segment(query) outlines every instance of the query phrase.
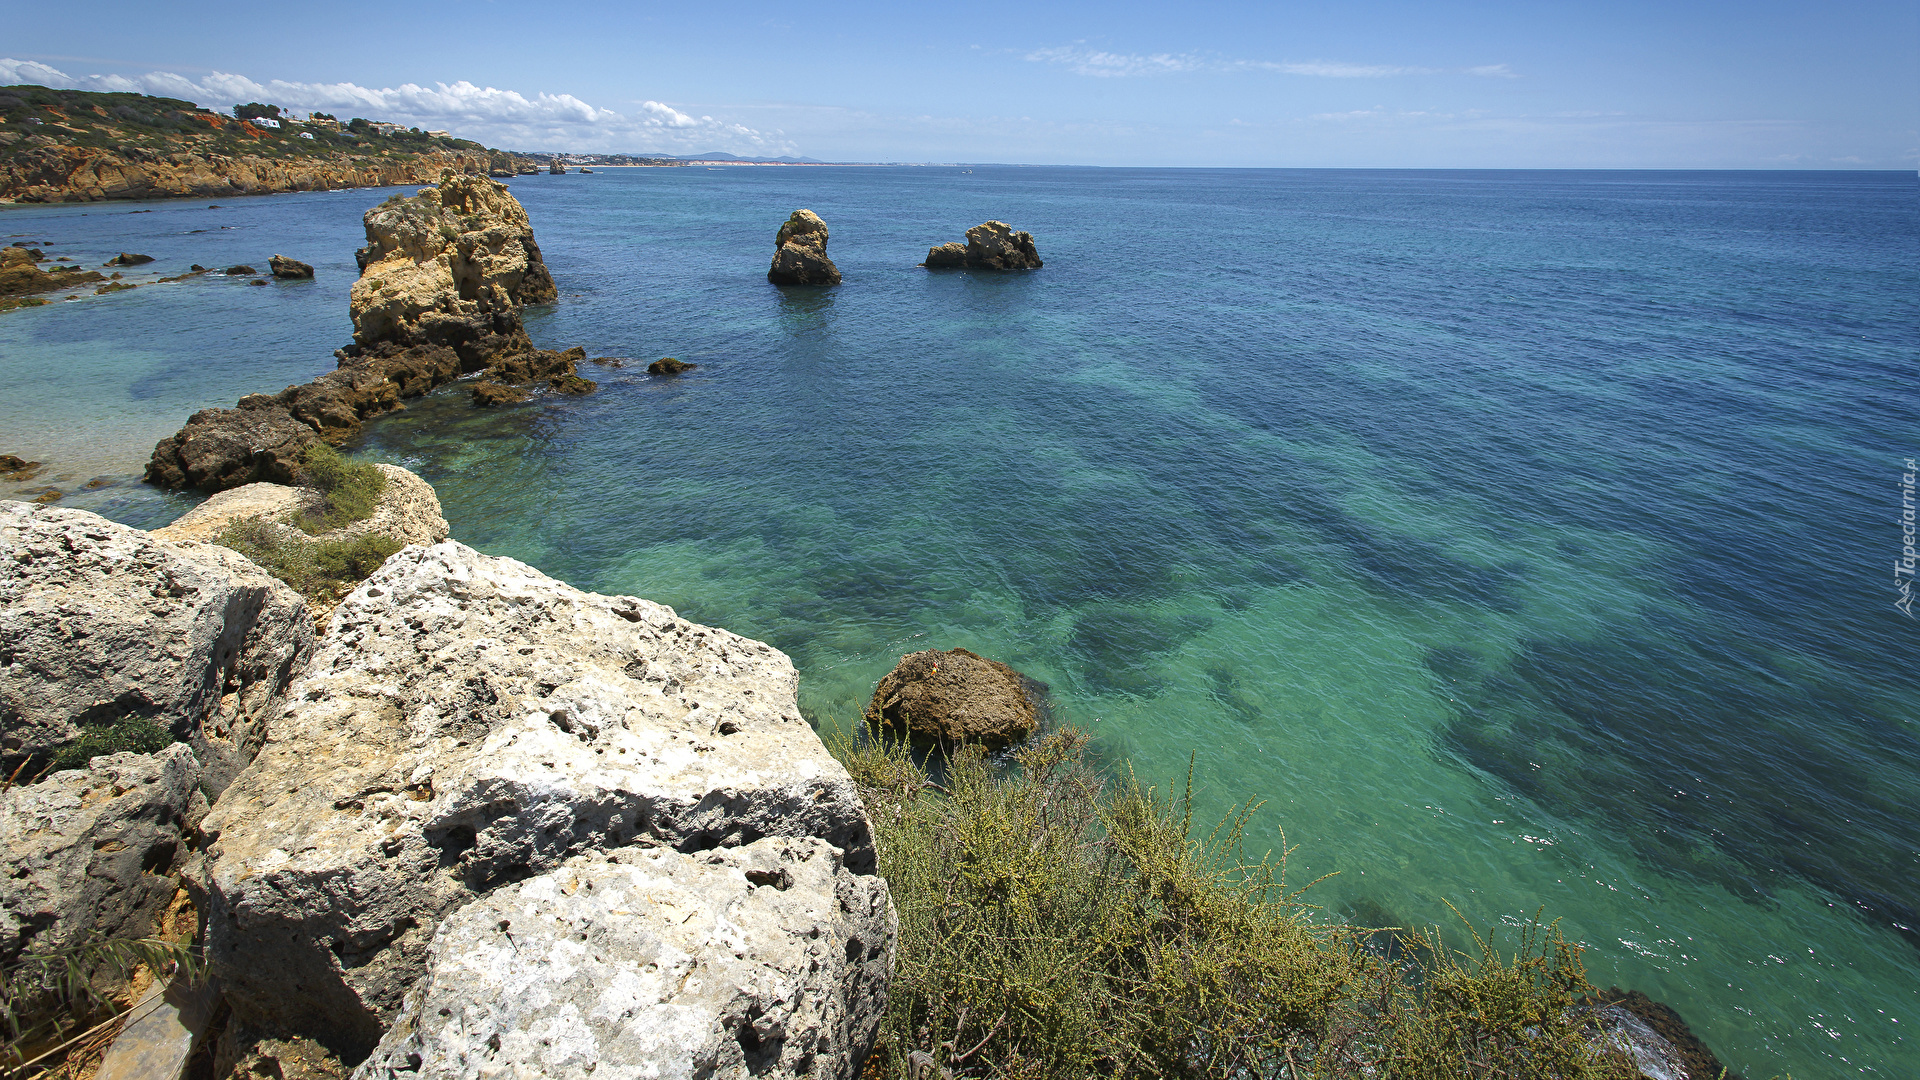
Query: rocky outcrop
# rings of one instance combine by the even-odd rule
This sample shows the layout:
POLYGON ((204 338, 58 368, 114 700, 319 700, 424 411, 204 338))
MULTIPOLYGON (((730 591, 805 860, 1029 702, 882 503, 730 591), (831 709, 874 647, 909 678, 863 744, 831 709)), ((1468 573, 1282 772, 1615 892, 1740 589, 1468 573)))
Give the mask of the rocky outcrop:
POLYGON ((526 341, 515 311, 523 304, 550 302, 558 295, 543 261, 525 211, 505 187, 487 178, 448 175, 409 198, 394 198, 366 212, 364 221, 368 245, 356 253, 363 274, 352 288, 351 307, 355 344, 364 349, 384 344, 453 346, 471 363, 491 358, 471 351, 494 335, 517 340, 491 343, 494 352, 526 341))
POLYGON ((0 164, 0 202, 78 202, 123 199, 215 197, 430 183, 448 169, 458 173, 485 173, 490 159, 487 155, 447 152, 377 156, 344 153, 327 158, 290 159, 184 151, 166 152, 127 146, 112 148, 48 145, 16 153, 0 164))
POLYGON ((815 837, 781 837, 691 854, 660 846, 573 858, 558 869, 497 890, 445 919, 432 940, 423 976, 408 994, 402 1015, 356 1075, 357 1080, 415 1080, 510 1075, 580 1078, 733 1076, 845 1078, 859 1076, 884 1009, 896 926, 884 881, 848 872, 835 848, 815 837))
POLYGON ((699 365, 693 364, 669 357, 654 361, 648 365, 647 373, 651 375, 677 375, 687 371, 696 369, 699 365))
POLYGON ((548 170, 551 175, 564 175, 567 171, 565 164, 559 159, 553 159, 550 164, 548 170))
POLYGON ((809 210, 801 209, 793 212, 777 233, 776 252, 768 274, 768 281, 777 285, 838 285, 841 281, 840 272, 826 254, 828 230, 823 220, 809 210))
POLYGON ((109 280, 98 272, 56 267, 51 271, 40 270, 35 264, 45 258, 39 249, 9 246, 0 250, 0 297, 30 295, 109 280))
POLYGON ((847 872, 864 878, 876 872, 872 834, 853 785, 797 712, 794 667, 772 647, 679 619, 670 609, 643 600, 583 593, 510 559, 487 557, 452 541, 402 550, 343 601, 308 673, 295 684, 264 748, 201 826, 210 843, 195 879, 208 931, 208 957, 236 1012, 248 1023, 309 1035, 360 1057, 369 1051, 401 1009, 403 993, 426 971, 428 944, 440 919, 503 885, 548 874, 574 856, 651 842, 687 854, 746 846, 768 837, 817 838, 838 849, 847 872))
MULTIPOLYGON (((406 468, 378 462, 375 466, 388 482, 371 517, 310 537, 287 525, 288 534, 303 540, 338 541, 369 534, 388 537, 404 544, 432 545, 446 539, 450 531, 432 487, 406 468)), ((233 523, 254 518, 276 521, 325 513, 325 496, 311 488, 257 482, 216 494, 169 525, 153 531, 154 538, 172 541, 210 541, 233 523)))
POLYGON ((141 265, 155 261, 153 257, 142 254, 122 252, 113 259, 108 261, 105 265, 110 266, 128 266, 141 265))
POLYGON ((967 230, 965 245, 953 242, 931 248, 923 265, 928 268, 958 268, 984 270, 1039 269, 1043 264, 1037 254, 1032 237, 1028 232, 1014 230, 1009 224, 993 220, 967 230))
POLYGON ((312 265, 277 254, 270 256, 269 264, 272 275, 277 278, 290 279, 310 279, 314 277, 314 270, 312 265))
MULTIPOLYGON (((187 746, 176 744, 155 755, 122 753, 94 758, 89 767, 56 772, 40 783, 10 788, 0 798, 0 948, 0 963, 11 965, 27 952, 46 953, 101 937, 140 938, 152 935, 156 918, 175 894, 175 882, 166 876, 190 844, 194 829, 207 810, 199 763, 187 746)), ((35 985, 10 987, 10 1008, 33 1013, 33 998, 52 998, 50 981, 41 973, 35 985)))
POLYGON ((972 742, 996 749, 1025 740, 1039 724, 1046 686, 1024 676, 1007 665, 978 656, 962 647, 945 652, 930 650, 908 654, 878 685, 865 714, 870 725, 918 740, 953 745, 972 742))
POLYGON ((445 175, 439 186, 383 203, 366 214, 367 246, 356 253, 364 272, 351 291, 355 343, 336 352, 338 370, 274 395, 248 395, 233 409, 203 410, 175 435, 157 444, 145 480, 162 487, 218 491, 252 482, 291 483, 295 474, 288 466, 315 436, 337 445, 357 435, 364 421, 404 407, 401 401, 468 374, 483 374, 483 386, 510 388, 476 393, 476 405, 523 399, 532 386, 572 394, 592 392, 597 384, 576 374, 584 349, 538 350, 527 337, 517 311, 521 304, 552 300, 556 294, 523 209, 504 187, 483 177, 445 175))
POLYGON ((193 745, 216 790, 248 758, 264 736, 290 682, 314 647, 306 601, 243 557, 213 545, 170 543, 84 511, 0 502, 0 721, 4 721, 4 764, 9 773, 24 758, 44 755, 90 728, 132 715, 149 720, 193 745))

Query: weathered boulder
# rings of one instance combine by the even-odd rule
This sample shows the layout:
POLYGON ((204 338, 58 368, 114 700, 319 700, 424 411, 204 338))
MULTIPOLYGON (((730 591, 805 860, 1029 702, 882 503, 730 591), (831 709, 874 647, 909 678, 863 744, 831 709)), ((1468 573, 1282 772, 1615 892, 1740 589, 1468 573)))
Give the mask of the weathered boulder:
MULTIPOLYGON (((431 545, 446 539, 450 531, 433 488, 418 476, 400 466, 377 462, 375 466, 388 480, 371 517, 310 537, 289 526, 289 532, 314 541, 344 540, 367 534, 386 536, 403 544, 431 545)), ((219 492, 172 523, 151 533, 155 538, 172 541, 210 541, 231 524, 253 518, 279 521, 299 516, 316 516, 325 512, 325 497, 313 488, 257 483, 219 492)))
POLYGON ((229 276, 250 276, 255 275, 259 272, 253 267, 245 264, 238 264, 227 268, 222 272, 229 276))
MULTIPOLYGON (((188 747, 177 743, 155 755, 121 753, 93 758, 88 768, 56 771, 40 783, 10 788, 0 798, 0 963, 11 965, 26 952, 45 953, 98 937, 149 937, 156 918, 175 894, 176 884, 167 875, 190 842, 194 828, 207 810, 199 764, 188 747)), ((52 986, 45 978, 33 978, 28 987, 13 986, 14 994, 30 999, 45 996, 52 986)))
POLYGON ((546 873, 574 855, 652 841, 689 853, 748 844, 768 836, 817 837, 841 850, 848 871, 863 876, 876 872, 872 834, 852 782, 797 712, 795 671, 786 656, 769 646, 688 622, 648 600, 583 593, 510 559, 489 557, 450 541, 401 551, 343 601, 308 671, 294 686, 265 746, 202 826, 210 842, 196 879, 208 929, 208 956, 237 1013, 250 1023, 311 1036, 359 1057, 369 1052, 425 967, 427 943, 441 917, 501 885, 546 873))
POLYGON ((828 230, 825 222, 810 210, 802 209, 793 212, 776 234, 776 253, 768 274, 769 282, 779 285, 838 285, 842 279, 840 273, 825 251, 828 240, 828 230))
POLYGON ((42 462, 25 460, 15 455, 0 454, 0 480, 21 482, 32 479, 45 464, 42 462))
POLYGON ((312 265, 277 254, 270 256, 269 264, 272 275, 277 278, 292 279, 310 279, 314 277, 314 270, 312 265))
POLYGON ((45 754, 91 727, 132 715, 143 717, 193 745, 216 790, 252 753, 279 709, 290 682, 312 651, 314 636, 305 600, 235 552, 211 545, 170 543, 83 511, 0 502, 0 721, 5 722, 0 757, 9 772, 23 758, 45 754))
POLYGON ((944 652, 929 650, 909 654, 879 683, 866 711, 869 724, 920 740, 955 745, 974 742, 994 749, 1024 741, 1039 724, 1046 687, 998 661, 989 660, 960 647, 944 652))
POLYGON ((112 266, 130 266, 146 264, 155 261, 153 257, 147 255, 123 252, 103 265, 112 266))
POLYGON ((647 373, 651 375, 676 375, 697 368, 697 365, 669 357, 654 361, 648 365, 647 373))
MULTIPOLYGON (((1639 1017, 1619 1004, 1610 1004, 1590 1008, 1598 1030, 1589 1042, 1602 1053, 1612 1051, 1624 1055, 1638 1071, 1642 1080, 1692 1080, 1693 1075, 1676 1047, 1639 1017)), ((1705 1075, 1719 1076, 1717 1072, 1705 1075)))
POLYGON ((495 891, 446 918, 434 936, 423 976, 408 994, 403 1013, 356 1075, 357 1080, 428 1080, 504 1075, 578 1078, 727 1076, 853 1078, 860 1074, 884 1011, 897 925, 883 878, 850 874, 833 847, 814 837, 780 837, 691 855, 659 846, 577 857, 557 869, 495 891))
POLYGON ((209 492, 256 482, 291 484, 296 480, 299 461, 307 446, 320 438, 314 428, 294 418, 286 409, 256 394, 232 409, 211 408, 195 413, 178 433, 157 443, 144 475, 146 482, 170 489, 193 487, 209 492))
POLYGON ((930 248, 926 261, 922 265, 929 268, 957 268, 999 270, 1039 269, 1043 264, 1037 253, 1031 234, 1015 230, 1003 221, 991 220, 967 230, 967 242, 963 249, 958 243, 950 243, 930 248))
POLYGON ((481 350, 490 334, 509 339, 494 346, 512 351, 531 348, 515 313, 519 305, 552 301, 558 294, 539 251, 526 211, 504 186, 484 177, 448 175, 436 186, 421 189, 414 197, 395 197, 368 211, 363 219, 368 243, 356 254, 363 276, 352 286, 350 308, 356 345, 363 349, 387 342, 404 347, 425 344, 454 346, 467 364, 484 364, 492 355, 481 350))

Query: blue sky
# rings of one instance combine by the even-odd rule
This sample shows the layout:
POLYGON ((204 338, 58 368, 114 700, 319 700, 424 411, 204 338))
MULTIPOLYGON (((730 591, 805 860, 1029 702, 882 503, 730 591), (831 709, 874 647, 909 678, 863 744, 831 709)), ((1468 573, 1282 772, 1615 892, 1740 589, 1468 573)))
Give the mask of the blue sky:
POLYGON ((163 92, 219 107, 250 99, 445 129, 506 148, 686 153, 797 154, 830 160, 1325 167, 1913 168, 1920 164, 1920 3, 1668 3, 1026 4, 513 3, 479 0, 227 8, 116 1, 14 6, 0 51, 0 80, 163 92))

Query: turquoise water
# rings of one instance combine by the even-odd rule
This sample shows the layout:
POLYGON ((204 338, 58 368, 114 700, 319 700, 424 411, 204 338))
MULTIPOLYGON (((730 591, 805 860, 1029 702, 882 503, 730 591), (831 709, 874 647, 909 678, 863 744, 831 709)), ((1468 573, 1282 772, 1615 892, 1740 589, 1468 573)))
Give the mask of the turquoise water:
MULTIPOLYGON (((903 651, 964 644, 1052 685, 1057 717, 1095 730, 1101 753, 1163 783, 1193 768, 1207 812, 1260 798, 1255 848, 1293 844, 1292 880, 1339 871, 1310 894, 1333 913, 1429 924, 1452 919, 1444 899, 1484 926, 1545 912, 1586 945, 1591 977, 1671 1001, 1728 1063, 1752 1076, 1912 1076, 1920 1011, 1920 627, 1893 608, 1902 461, 1920 453, 1918 191, 1913 174, 1584 173, 735 168, 615 171, 517 181, 563 298, 528 314, 536 341, 638 362, 588 370, 601 392, 476 413, 452 390, 374 425, 356 453, 408 465, 436 485, 457 537, 596 591, 636 593, 786 649, 800 666, 802 707, 818 724, 844 722, 903 651), (1046 269, 1002 278, 916 269, 927 247, 992 216, 1034 232, 1046 269), (782 291, 763 283, 774 228, 799 205, 825 217, 844 286, 782 291), (673 381, 645 377, 643 363, 670 354, 703 366, 673 381)), ((0 452, 51 458, 74 479, 128 473, 195 408, 312 377, 348 337, 345 300, 360 211, 386 194, 361 191, 200 204, 6 210, 0 228, 102 261, 117 250, 146 251, 160 273, 283 252, 319 266, 319 281, 254 288, 212 277, 0 316, 0 452)), ((185 500, 119 484, 68 498, 138 525, 168 520, 185 500)))

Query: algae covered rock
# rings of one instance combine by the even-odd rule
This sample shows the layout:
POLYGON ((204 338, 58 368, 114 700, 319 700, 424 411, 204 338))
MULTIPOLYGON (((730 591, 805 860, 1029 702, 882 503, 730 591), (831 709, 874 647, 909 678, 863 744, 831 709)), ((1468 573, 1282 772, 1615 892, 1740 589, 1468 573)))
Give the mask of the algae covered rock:
POLYGON ((432 939, 422 977, 407 996, 404 1012, 356 1075, 363 1080, 419 1080, 505 1074, 553 1077, 659 1076, 856 1077, 867 1058, 884 1011, 896 926, 884 879, 849 873, 835 848, 815 837, 780 837, 690 854, 659 846, 577 857, 552 871, 497 890, 446 918, 432 939))
POLYGON ((1039 726, 1046 687, 1000 662, 980 657, 962 647, 945 652, 930 650, 908 654, 878 685, 866 713, 868 722, 875 727, 919 740, 955 745, 972 742, 994 749, 1024 741, 1039 726))
POLYGON ((404 993, 425 970, 427 945, 442 917, 505 884, 548 873, 576 855, 653 842, 688 854, 744 846, 767 837, 818 838, 840 850, 847 871, 863 877, 876 872, 872 832, 852 782, 797 711, 795 669, 773 647, 690 622, 649 601, 581 592, 510 559, 489 557, 450 541, 398 552, 341 603, 306 675, 296 682, 264 748, 203 823, 210 842, 196 879, 208 931, 208 957, 237 1013, 250 1024, 324 1039, 365 1055, 398 1013, 404 993))
POLYGON ((276 278, 289 279, 310 279, 314 277, 314 268, 309 264, 274 253, 270 258, 269 263, 271 274, 276 278))
POLYGON ((826 253, 828 230, 825 222, 810 210, 802 209, 793 212, 776 235, 776 253, 768 274, 768 281, 778 285, 838 285, 842 279, 840 273, 826 253))

